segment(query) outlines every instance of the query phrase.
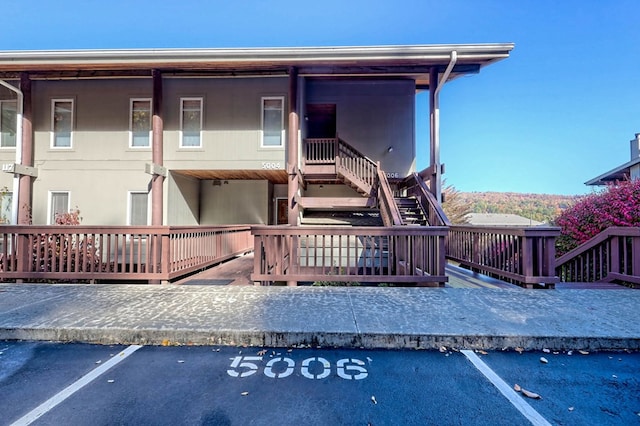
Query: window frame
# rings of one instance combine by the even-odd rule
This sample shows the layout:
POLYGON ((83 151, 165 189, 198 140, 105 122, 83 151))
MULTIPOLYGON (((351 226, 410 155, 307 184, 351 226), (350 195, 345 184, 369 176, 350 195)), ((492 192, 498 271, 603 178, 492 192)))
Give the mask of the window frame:
POLYGON ((2 194, 0 201, 0 224, 11 224, 13 217, 12 218, 13 210, 13 191, 7 191, 2 194), (4 210, 6 210, 7 216, 4 216, 4 210), (6 208, 2 207, 6 206, 6 208))
POLYGON ((127 226, 149 226, 151 219, 151 208, 150 191, 138 190, 131 190, 127 192, 127 215, 126 222, 127 226), (146 224, 144 225, 132 225, 133 213, 133 194, 143 194, 147 196, 147 201, 146 224))
POLYGON ((17 139, 17 129, 18 125, 17 121, 18 113, 18 109, 17 100, 11 99, 4 99, 0 101, 0 149, 12 150, 16 149, 18 143, 21 143, 17 139), (14 109, 16 120, 15 143, 13 146, 7 146, 3 144, 3 140, 2 133, 3 133, 2 124, 1 114, 2 112, 3 104, 14 104, 15 108, 14 109))
POLYGON ((286 146, 285 122, 284 118, 285 114, 285 96, 281 95, 276 96, 265 96, 261 97, 261 113, 260 118, 261 122, 260 131, 260 148, 269 149, 282 149, 286 146), (281 109, 280 125, 281 129, 281 141, 280 145, 265 145, 265 135, 264 130, 265 120, 265 100, 277 100, 281 101, 282 108, 281 109))
POLYGON ((48 197, 47 220, 47 225, 55 225, 55 219, 53 209, 53 202, 54 194, 67 194, 67 204, 66 213, 70 213, 71 197, 71 191, 67 190, 49 190, 48 193, 48 197))
POLYGON ((153 110, 152 98, 135 97, 137 98, 130 98, 129 107, 129 148, 134 149, 148 149, 152 147, 152 132, 153 110), (133 145, 134 139, 133 123, 134 103, 136 102, 148 102, 149 106, 149 121, 148 144, 146 145, 133 145))
POLYGON ((179 144, 179 149, 201 149, 203 146, 203 131, 204 109, 204 97, 180 97, 180 121, 179 144), (199 145, 184 145, 184 105, 185 101, 198 101, 200 105, 199 112, 200 110, 199 136, 199 145))
POLYGON ((50 132, 51 136, 50 143, 50 148, 57 150, 68 150, 73 149, 73 143, 75 127, 75 98, 52 98, 51 101, 51 110, 50 117, 51 121, 50 126, 50 132), (56 139, 55 126, 55 107, 56 103, 61 103, 64 102, 70 102, 71 104, 70 132, 69 139, 69 146, 56 146, 55 143, 56 139))

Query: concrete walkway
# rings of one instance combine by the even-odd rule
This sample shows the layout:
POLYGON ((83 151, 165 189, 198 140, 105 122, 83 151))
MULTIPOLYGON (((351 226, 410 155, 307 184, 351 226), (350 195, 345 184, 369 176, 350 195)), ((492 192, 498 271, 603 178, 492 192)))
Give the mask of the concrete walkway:
POLYGON ((442 346, 473 349, 496 349, 521 347, 525 349, 640 349, 639 292, 634 290, 537 290, 511 289, 316 287, 279 287, 178 285, 90 285, 0 284, 0 339, 72 341, 106 344, 186 344, 209 345, 297 346, 301 345, 382 348, 438 348, 442 346))

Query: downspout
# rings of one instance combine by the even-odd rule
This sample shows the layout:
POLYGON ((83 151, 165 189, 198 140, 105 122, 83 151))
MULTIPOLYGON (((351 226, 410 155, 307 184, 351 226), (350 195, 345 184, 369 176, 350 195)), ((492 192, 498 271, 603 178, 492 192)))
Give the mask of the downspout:
MULTIPOLYGON (((0 85, 1 85, 17 94, 17 106, 16 117, 17 121, 16 126, 16 157, 15 164, 22 164, 22 142, 23 124, 22 120, 23 112, 23 94, 21 90, 3 80, 0 80, 0 85)), ((11 219, 11 224, 16 225, 18 222, 18 214, 20 179, 19 175, 14 173, 13 184, 11 219)))
POLYGON ((439 93, 449 77, 457 61, 457 51, 453 50, 450 55, 450 61, 444 73, 441 77, 433 94, 434 112, 434 126, 433 157, 431 162, 434 169, 432 172, 435 176, 435 186, 434 195, 439 204, 442 202, 442 193, 441 183, 442 167, 440 163, 440 140, 439 99, 439 93))

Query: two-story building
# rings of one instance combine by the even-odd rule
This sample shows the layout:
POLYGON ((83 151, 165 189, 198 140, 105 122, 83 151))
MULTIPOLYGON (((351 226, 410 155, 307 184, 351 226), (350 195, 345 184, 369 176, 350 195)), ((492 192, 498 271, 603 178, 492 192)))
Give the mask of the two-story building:
POLYGON ((441 168, 439 159, 438 94, 444 83, 464 75, 478 73, 482 67, 509 56, 513 44, 486 44, 478 45, 446 45, 244 49, 172 49, 44 51, 0 51, 0 134, 0 162, 8 173, 0 173, 0 187, 7 187, 2 213, 6 222, 53 224, 56 214, 79 208, 85 225, 183 225, 300 223, 304 210, 318 208, 370 208, 362 189, 335 174, 335 157, 341 149, 377 162, 391 180, 404 178, 416 170, 416 119, 431 122, 431 164, 425 175, 433 193, 438 197, 441 168), (429 89, 432 111, 430 117, 416 117, 415 95, 429 89))

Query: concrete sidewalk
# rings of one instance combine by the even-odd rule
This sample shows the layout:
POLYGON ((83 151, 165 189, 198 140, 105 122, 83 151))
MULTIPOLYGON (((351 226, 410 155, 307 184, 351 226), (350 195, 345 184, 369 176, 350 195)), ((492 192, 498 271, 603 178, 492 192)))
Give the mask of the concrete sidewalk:
POLYGON ((411 348, 434 349, 442 346, 473 349, 497 349, 521 347, 525 349, 640 349, 640 292, 633 290, 562 290, 419 288, 255 287, 251 286, 95 285, 0 284, 0 339, 71 341, 105 344, 184 344, 207 345, 296 346, 302 345, 380 348, 411 348))

